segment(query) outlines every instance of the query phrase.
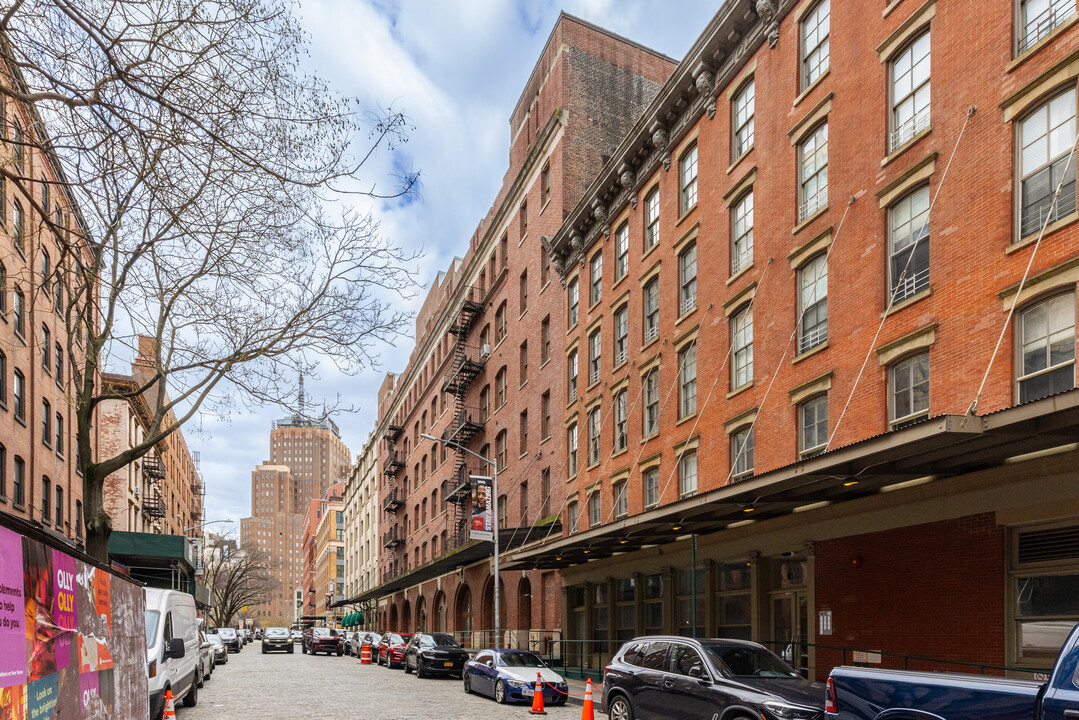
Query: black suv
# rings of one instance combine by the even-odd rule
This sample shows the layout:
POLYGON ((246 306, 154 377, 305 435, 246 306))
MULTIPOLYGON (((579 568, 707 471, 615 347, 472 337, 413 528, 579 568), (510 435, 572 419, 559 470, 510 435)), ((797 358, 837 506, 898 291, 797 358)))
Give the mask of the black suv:
POLYGON ((294 653, 294 647, 288 630, 281 627, 271 627, 266 630, 261 639, 262 654, 277 650, 289 653, 294 653))
POLYGON ((469 659, 469 655, 451 635, 442 633, 417 633, 412 636, 405 650, 403 665, 406 675, 414 670, 419 678, 433 675, 451 675, 460 678, 463 670, 464 663, 469 659))
POLYGON ((625 643, 605 671, 602 709, 613 720, 653 719, 658 720, 704 720, 731 715, 777 720, 821 720, 824 716, 824 686, 804 679, 777 656, 757 643, 727 639, 696 640, 682 637, 656 636, 638 638, 625 643))

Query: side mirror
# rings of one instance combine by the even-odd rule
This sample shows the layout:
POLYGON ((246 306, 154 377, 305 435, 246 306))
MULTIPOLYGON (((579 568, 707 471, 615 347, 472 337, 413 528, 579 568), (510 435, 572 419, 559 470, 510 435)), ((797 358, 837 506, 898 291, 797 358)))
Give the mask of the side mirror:
POLYGON ((186 652, 185 645, 183 638, 172 638, 168 643, 166 648, 165 655, 166 659, 176 659, 183 658, 186 652))

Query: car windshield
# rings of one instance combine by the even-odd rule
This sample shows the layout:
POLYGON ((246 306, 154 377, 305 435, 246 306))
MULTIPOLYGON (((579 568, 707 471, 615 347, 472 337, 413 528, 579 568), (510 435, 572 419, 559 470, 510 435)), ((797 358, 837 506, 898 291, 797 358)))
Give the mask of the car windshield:
POLYGON ((219 635, 213 634, 209 634, 211 635, 207 635, 207 639, 212 645, 219 646, 223 646, 223 642, 219 635))
POLYGON ((545 666, 541 659, 537 656, 531 653, 513 652, 515 653, 502 653, 498 655, 498 665, 506 667, 530 667, 541 668, 545 666))
POLYGON ((321 637, 333 636, 336 637, 337 633, 335 629, 321 628, 313 628, 313 635, 321 637))
POLYGON ((776 655, 762 647, 704 643, 705 648, 715 663, 735 677, 799 678, 798 674, 776 655))
POLYGON ((222 639, 231 639, 236 637, 236 633, 235 630, 228 628, 221 628, 218 632, 222 639))
POLYGON ((288 636, 288 631, 283 628, 270 628, 265 631, 265 636, 268 637, 280 638, 288 636))
POLYGON ((421 647, 434 647, 457 648, 461 646, 449 635, 438 634, 436 635, 421 635, 418 642, 421 647))
POLYGON ((156 636, 157 632, 156 628, 160 618, 160 612, 155 610, 146 610, 145 615, 147 642, 147 648, 151 647, 153 644, 153 640, 156 636))

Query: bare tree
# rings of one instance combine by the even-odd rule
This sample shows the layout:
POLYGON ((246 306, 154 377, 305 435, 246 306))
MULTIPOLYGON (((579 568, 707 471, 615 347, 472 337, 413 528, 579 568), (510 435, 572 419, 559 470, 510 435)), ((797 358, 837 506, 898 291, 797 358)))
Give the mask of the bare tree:
POLYGON ((204 580, 210 588, 211 596, 210 620, 215 626, 222 627, 232 626, 235 620, 245 611, 268 602, 274 586, 272 574, 273 565, 267 555, 256 549, 239 549, 233 544, 223 544, 218 551, 208 553, 204 565, 204 580))
MULTIPOLYGON (((72 369, 88 553, 104 561, 112 523, 101 502, 104 478, 140 457, 205 406, 274 403, 294 408, 295 378, 326 361, 351 374, 377 362, 376 340, 393 340, 409 320, 396 301, 413 290, 412 257, 381 237, 371 207, 414 191, 418 175, 405 172, 385 193, 360 174, 375 152, 398 152, 410 129, 406 116, 389 110, 370 115, 303 68, 308 45, 290 0, 12 0, 0 18, 0 53, 11 75, 0 79, 0 96, 34 107, 43 123, 6 142, 45 145, 60 173, 51 197, 65 196, 82 211, 73 217, 38 206, 43 232, 62 250, 55 272, 64 290, 62 312, 72 369), (91 456, 95 410, 103 400, 144 395, 152 414, 143 442, 108 458, 91 456), (139 336, 154 340, 141 346, 140 364, 149 369, 134 392, 103 392, 99 373, 139 351, 139 336)), ((0 167, 0 174, 39 206, 43 179, 12 164, 0 167)))

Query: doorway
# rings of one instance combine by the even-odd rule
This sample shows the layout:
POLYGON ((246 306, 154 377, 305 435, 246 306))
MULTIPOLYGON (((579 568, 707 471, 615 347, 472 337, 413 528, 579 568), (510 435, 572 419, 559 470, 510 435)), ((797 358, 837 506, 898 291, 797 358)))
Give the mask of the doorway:
POLYGON ((809 677, 810 601, 807 582, 807 562, 805 558, 787 557, 772 561, 772 589, 768 594, 768 628, 770 639, 769 647, 804 677, 809 677))

